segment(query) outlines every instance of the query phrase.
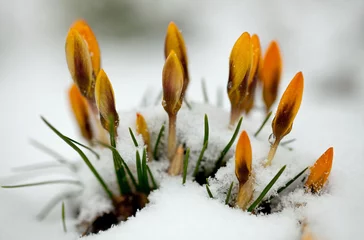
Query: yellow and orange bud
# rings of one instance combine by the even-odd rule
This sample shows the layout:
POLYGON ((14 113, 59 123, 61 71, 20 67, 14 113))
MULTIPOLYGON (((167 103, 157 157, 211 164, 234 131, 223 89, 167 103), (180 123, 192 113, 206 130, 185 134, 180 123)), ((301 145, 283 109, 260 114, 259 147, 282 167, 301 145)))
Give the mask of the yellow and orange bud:
POLYGON ((109 79, 103 69, 101 69, 97 77, 95 87, 95 97, 96 105, 99 111, 100 115, 100 119, 101 123, 105 130, 110 131, 110 120, 113 118, 115 130, 119 124, 119 117, 115 107, 115 101, 113 88, 109 79))
POLYGON ((263 85, 263 99, 265 103, 266 107, 266 112, 269 112, 277 97, 279 84, 280 82, 282 70, 282 62, 280 50, 277 41, 272 41, 269 46, 264 57, 260 75, 262 79, 263 85))
POLYGON ((81 94, 79 90, 75 84, 72 84, 71 88, 69 90, 69 99, 74 116, 78 124, 78 126, 82 135, 86 140, 91 141, 93 137, 93 134, 90 119, 90 115, 87 101, 81 94))
MULTIPOLYGON (((147 147, 147 152, 149 153, 150 149, 151 151, 150 142, 150 135, 149 133, 147 124, 144 117, 139 113, 137 113, 136 116, 136 130, 139 135, 140 133, 142 137, 144 142, 147 147)), ((150 158, 149 158, 150 160, 152 159, 150 158)))
POLYGON ((305 185, 307 189, 314 193, 319 193, 325 184, 330 174, 332 166, 333 158, 333 152, 334 152, 332 147, 330 147, 315 163, 310 169, 310 173, 305 185))
POLYGON ((304 80, 302 72, 298 72, 291 81, 287 88, 283 94, 279 103, 275 117, 272 122, 273 133, 276 139, 281 139, 285 136, 290 132, 292 128, 293 122, 299 110, 301 104, 304 86, 304 80))
POLYGON ((183 75, 184 77, 182 94, 184 95, 189 83, 188 61, 187 56, 186 46, 182 35, 176 24, 174 22, 170 22, 168 26, 166 35, 165 40, 165 44, 164 49, 165 59, 167 59, 171 52, 171 50, 175 52, 183 68, 183 75))
POLYGON ((254 101, 255 93, 259 77, 259 70, 261 54, 261 50, 259 37, 255 34, 251 36, 252 57, 252 61, 251 66, 248 83, 248 87, 247 94, 246 98, 243 103, 245 112, 248 114, 253 107, 254 105, 254 101))
POLYGON ((180 145, 177 149, 175 154, 171 162, 168 170, 168 174, 172 176, 176 176, 181 174, 182 172, 183 167, 184 149, 182 145, 180 145))
POLYGON ((230 124, 233 125, 237 120, 240 116, 242 112, 242 105, 247 93, 248 88, 248 84, 251 66, 252 59, 251 54, 252 50, 251 43, 251 38, 248 32, 244 32, 238 39, 235 43, 231 52, 229 62, 229 76, 228 81, 227 90, 231 105, 231 115, 230 124))
POLYGON ((162 80, 163 90, 163 99, 162 104, 166 112, 170 115, 175 116, 179 110, 182 104, 183 98, 182 94, 183 88, 183 69, 179 59, 176 53, 172 50, 166 60, 163 70, 162 80))
POLYGON ((238 207, 244 210, 247 208, 248 204, 251 200, 254 192, 253 186, 252 167, 252 152, 250 140, 247 133, 243 131, 240 136, 236 147, 235 158, 235 173, 237 178, 239 182, 239 189, 236 204, 238 207))

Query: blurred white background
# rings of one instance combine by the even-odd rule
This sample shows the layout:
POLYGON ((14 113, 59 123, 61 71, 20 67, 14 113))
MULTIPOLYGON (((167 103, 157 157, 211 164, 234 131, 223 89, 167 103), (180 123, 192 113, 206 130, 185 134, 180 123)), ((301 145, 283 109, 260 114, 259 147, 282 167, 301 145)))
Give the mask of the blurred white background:
MULTIPOLYGON (((11 167, 51 160, 48 157, 29 146, 29 138, 35 138, 68 156, 75 156, 73 152, 48 130, 38 116, 43 115, 62 131, 73 137, 78 137, 68 104, 67 90, 71 83, 65 59, 64 44, 69 25, 78 18, 85 18, 93 29, 98 39, 102 54, 102 64, 114 86, 118 109, 125 110, 139 106, 143 94, 148 88, 155 96, 160 89, 163 60, 163 47, 165 32, 169 21, 175 21, 183 33, 187 46, 192 84, 188 94, 191 100, 201 100, 200 79, 205 78, 212 99, 218 87, 225 89, 228 75, 228 57, 235 41, 243 31, 259 34, 264 50, 271 39, 277 39, 283 53, 284 73, 281 88, 282 92, 297 71, 303 71, 305 78, 305 90, 303 103, 292 134, 300 140, 295 145, 315 146, 314 154, 319 156, 323 150, 332 145, 336 146, 336 156, 349 164, 358 164, 357 172, 364 170, 362 160, 363 153, 364 103, 364 1, 341 1, 337 0, 305 1, 281 0, 277 1, 207 0, 192 1, 182 0, 165 1, 157 0, 82 0, 76 1, 26 0, 0 1, 0 108, 2 112, 0 120, 0 177, 11 176, 11 167)), ((33 223, 34 217, 47 200, 57 191, 56 187, 43 187, 10 191, 0 189, 0 239, 20 239, 25 233, 43 240, 52 235, 37 230, 49 229, 49 233, 62 231, 59 219, 60 211, 53 212, 47 223, 33 223), (13 231, 20 227, 30 228, 29 232, 13 231)), ((227 96, 224 95, 225 107, 228 106, 227 96)))

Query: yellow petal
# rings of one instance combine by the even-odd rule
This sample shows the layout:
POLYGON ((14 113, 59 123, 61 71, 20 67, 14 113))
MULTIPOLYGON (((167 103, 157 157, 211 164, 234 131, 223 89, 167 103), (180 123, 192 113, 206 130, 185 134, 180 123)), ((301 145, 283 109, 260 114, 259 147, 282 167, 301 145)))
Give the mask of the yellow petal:
POLYGON ((87 23, 85 20, 80 19, 76 21, 72 24, 71 29, 73 29, 77 31, 83 38, 86 41, 91 59, 93 71, 93 76, 96 80, 96 78, 100 70, 101 61, 100 50, 97 40, 91 28, 87 23))
POLYGON ((235 158, 235 172, 236 176, 238 179, 240 184, 243 185, 248 179, 251 174, 252 162, 252 152, 250 140, 246 131, 243 131, 240 136, 236 147, 235 158))
POLYGON ((163 70, 162 78, 163 92, 163 99, 162 104, 166 112, 170 115, 176 115, 180 108, 182 104, 183 96, 182 97, 183 81, 183 69, 181 64, 175 52, 172 50, 166 60, 163 70))
POLYGON ((275 101, 277 97, 278 91, 278 87, 280 82, 282 69, 282 61, 280 52, 278 44, 276 41, 272 41, 269 46, 265 55, 261 71, 261 76, 263 83, 263 97, 266 107, 267 112, 269 112, 271 107, 275 101))
POLYGON ((101 69, 97 77, 95 88, 95 96, 96 104, 100 114, 100 119, 103 126, 107 131, 110 131, 110 119, 114 119, 114 124, 115 130, 118 126, 119 122, 119 117, 115 107, 115 101, 113 88, 109 79, 103 69, 101 69))
POLYGON ((166 35, 165 40, 165 48, 164 46, 165 59, 167 59, 171 52, 172 50, 176 53, 179 60, 183 68, 184 74, 183 89, 182 93, 184 94, 188 86, 189 82, 188 64, 187 53, 185 43, 182 35, 176 24, 174 22, 170 22, 168 26, 166 35))
POLYGON ((89 110, 88 107, 87 100, 83 97, 75 84, 73 84, 69 90, 69 99, 73 113, 77 122, 82 135, 86 140, 91 141, 93 137, 92 127, 91 127, 89 110))
POLYGON ((79 89, 82 95, 89 99, 93 99, 94 95, 93 88, 92 65, 90 55, 88 51, 87 43, 85 41, 78 31, 74 30, 75 29, 70 29, 66 41, 65 49, 66 53, 66 57, 69 70, 71 74, 72 78, 79 89))
POLYGON ((144 117, 139 113, 137 113, 136 116, 136 130, 138 134, 141 134, 144 142, 147 147, 147 150, 150 150, 150 135, 149 133, 147 124, 144 117))
POLYGON ((305 184, 306 187, 313 192, 316 193, 320 192, 320 191, 325 184, 330 174, 332 166, 333 156, 333 149, 331 146, 315 163, 310 169, 310 174, 305 184))
POLYGON ((281 98, 275 117, 272 122, 273 133, 277 139, 281 139, 290 132, 295 118, 297 114, 301 104, 304 86, 304 80, 302 72, 298 72, 291 81, 281 98))

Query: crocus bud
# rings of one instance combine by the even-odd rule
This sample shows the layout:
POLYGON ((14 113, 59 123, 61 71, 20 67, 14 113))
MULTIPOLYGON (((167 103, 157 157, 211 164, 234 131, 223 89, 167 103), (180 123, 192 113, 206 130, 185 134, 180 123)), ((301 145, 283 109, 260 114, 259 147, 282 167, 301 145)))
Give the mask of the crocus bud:
POLYGON ((183 75, 184 77, 182 94, 184 95, 189 83, 188 61, 187 56, 185 43, 182 35, 176 24, 174 22, 170 22, 168 26, 165 41, 164 52, 166 60, 172 51, 173 51, 175 52, 183 68, 183 75))
POLYGON ((86 140, 91 141, 93 137, 93 134, 90 119, 90 115, 88 107, 87 100, 83 97, 75 84, 72 84, 71 88, 69 90, 69 99, 74 116, 78 124, 78 126, 82 135, 86 140))
POLYGON ((310 169, 310 173, 305 185, 307 189, 314 193, 319 193, 325 184, 330 174, 332 166, 333 156, 333 149, 331 146, 315 163, 310 169))
POLYGON ((139 113, 137 113, 136 116, 136 130, 139 135, 140 133, 142 137, 144 142, 147 147, 147 149, 149 160, 151 160, 151 156, 150 152, 151 148, 150 143, 150 135, 149 133, 147 124, 144 117, 139 113))
POLYGON ((251 200, 254 192, 253 186, 252 167, 252 152, 250 140, 246 132, 244 130, 240 136, 236 147, 235 158, 235 173, 237 178, 239 182, 239 189, 236 204, 238 207, 244 210, 247 208, 248 204, 251 200))
POLYGON ((266 106, 266 112, 268 113, 270 110, 277 97, 279 84, 280 83, 282 68, 282 61, 280 52, 279 47, 276 41, 272 41, 269 46, 264 57, 260 75, 262 79, 263 85, 263 99, 266 106))
POLYGON ((96 105, 99 111, 100 115, 100 119, 101 123, 105 130, 110 131, 110 122, 111 118, 114 122, 115 130, 118 126, 119 122, 119 117, 115 107, 115 101, 113 88, 109 79, 103 69, 101 69, 98 75, 96 80, 95 91, 95 97, 96 105))
POLYGON ((162 82, 163 86, 163 100, 162 104, 166 112, 170 115, 175 116, 179 110, 182 104, 183 98, 182 94, 183 84, 183 69, 181 64, 178 58, 176 53, 172 50, 166 60, 163 70, 162 82))
POLYGON ((292 128, 293 122, 299 110, 301 104, 304 86, 304 80, 302 72, 298 72, 291 81, 281 98, 275 117, 272 122, 272 127, 274 136, 278 139, 282 139, 285 136, 290 132, 292 128))
POLYGON ((251 66, 252 57, 251 56, 251 39, 249 33, 244 32, 238 39, 235 43, 231 52, 229 62, 229 77, 228 81, 227 90, 231 105, 231 113, 230 124, 233 125, 237 120, 240 116, 242 112, 242 104, 247 92, 248 86, 249 77, 251 66))

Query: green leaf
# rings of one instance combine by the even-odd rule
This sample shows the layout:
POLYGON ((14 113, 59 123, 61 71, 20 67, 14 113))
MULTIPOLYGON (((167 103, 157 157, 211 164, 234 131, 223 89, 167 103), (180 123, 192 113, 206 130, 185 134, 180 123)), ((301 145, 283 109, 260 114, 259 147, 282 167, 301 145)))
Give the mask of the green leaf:
POLYGON ((88 150, 95 155, 97 159, 100 159, 100 155, 92 149, 89 147, 76 141, 77 140, 70 139, 72 138, 67 137, 70 141, 88 150))
POLYGON ((231 193, 233 186, 233 181, 230 186, 225 200, 225 204, 228 205, 230 200, 231 193))
POLYGON ((50 181, 46 181, 31 183, 26 184, 14 185, 0 186, 3 188, 16 188, 29 187, 45 185, 56 184, 69 184, 82 185, 80 181, 76 180, 52 180, 50 181))
POLYGON ((113 199, 113 195, 109 188, 108 187, 105 182, 96 170, 82 150, 80 149, 71 141, 65 136, 61 133, 55 128, 43 117, 41 117, 41 118, 50 129, 71 147, 77 152, 86 164, 97 179, 107 194, 111 200, 113 199))
POLYGON ((264 127, 267 122, 272 114, 272 111, 270 111, 267 115, 266 117, 259 128, 254 135, 256 138, 258 135, 264 127))
POLYGON ((215 165, 215 173, 218 169, 222 164, 222 162, 225 156, 230 149, 234 142, 238 134, 242 123, 243 117, 241 117, 239 121, 232 137, 228 144, 226 146, 220 154, 220 156, 217 161, 215 165))
POLYGON ((129 132, 131 136, 133 142, 136 148, 137 146, 138 148, 138 144, 134 134, 131 128, 129 126, 129 132))
POLYGON ((196 177, 199 171, 200 164, 202 160, 204 153, 208 146, 209 132, 209 124, 207 115, 205 113, 204 120, 204 139, 202 149, 199 156, 198 160, 197 160, 193 175, 195 177, 196 177))
POLYGON ((143 184, 145 188, 144 191, 147 194, 149 194, 150 191, 149 182, 147 168, 147 163, 146 150, 144 147, 143 151, 142 160, 142 164, 143 180, 144 183, 143 184))
POLYGON ((284 146, 296 141, 296 139, 294 138, 289 140, 288 140, 280 143, 281 146, 284 146))
POLYGON ((284 171, 286 167, 286 165, 284 165, 274 177, 268 184, 264 189, 260 195, 258 197, 248 209, 248 210, 246 211, 251 212, 258 206, 265 196, 276 182, 284 171))
POLYGON ((161 138, 163 134, 165 129, 165 125, 163 124, 159 132, 156 142, 153 153, 154 160, 155 158, 157 161, 158 157, 158 148, 160 141, 161 138))
POLYGON ((139 186, 139 190, 141 190, 141 191, 146 188, 144 188, 143 174, 141 161, 140 156, 138 150, 136 152, 136 160, 137 174, 139 186))
POLYGON ((209 185, 208 184, 204 185, 206 186, 206 189, 208 194, 210 198, 214 198, 209 188, 209 185))
POLYGON ((65 206, 63 201, 62 204, 62 219, 63 229, 66 234, 67 231, 66 223, 65 214, 65 206))
POLYGON ((185 184, 187 175, 187 172, 189 160, 190 148, 187 148, 186 153, 184 158, 183 167, 183 175, 182 184, 185 184))
POLYGON ((153 185, 154 190, 155 189, 159 188, 158 187, 151 171, 148 165, 147 164, 147 169, 153 185))

